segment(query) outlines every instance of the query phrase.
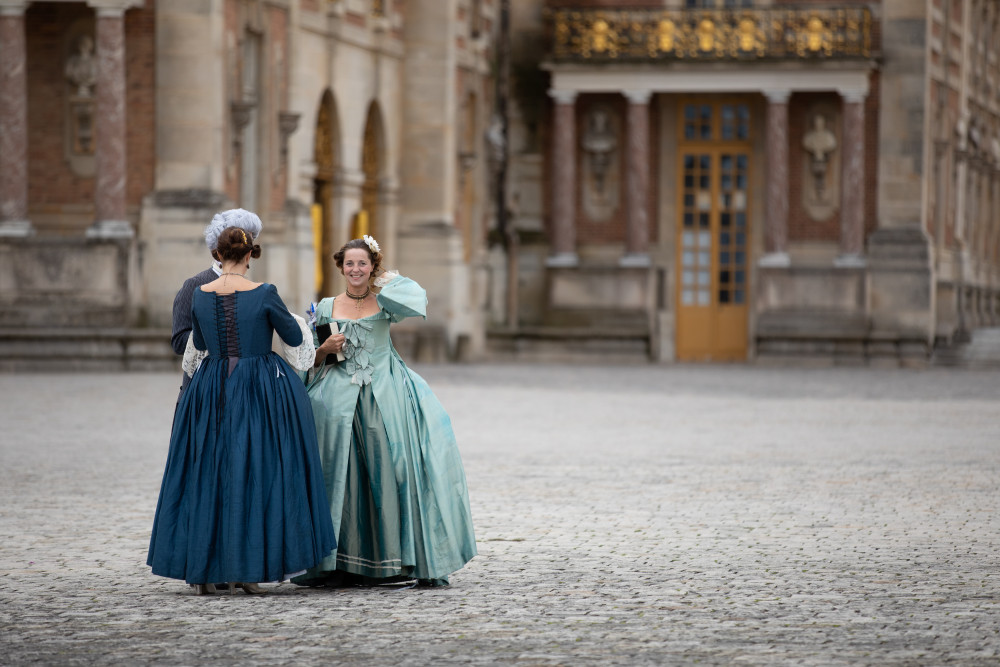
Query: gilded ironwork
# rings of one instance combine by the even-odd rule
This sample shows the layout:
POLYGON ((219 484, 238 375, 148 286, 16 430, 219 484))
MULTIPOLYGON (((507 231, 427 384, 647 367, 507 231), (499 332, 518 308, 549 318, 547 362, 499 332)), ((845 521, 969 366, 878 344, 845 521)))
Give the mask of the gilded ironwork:
POLYGON ((735 10, 563 9, 552 10, 549 14, 552 24, 552 56, 555 61, 579 61, 604 62, 650 60, 687 60, 844 59, 872 57, 872 18, 869 8, 856 6, 843 8, 791 8, 773 7, 735 10))

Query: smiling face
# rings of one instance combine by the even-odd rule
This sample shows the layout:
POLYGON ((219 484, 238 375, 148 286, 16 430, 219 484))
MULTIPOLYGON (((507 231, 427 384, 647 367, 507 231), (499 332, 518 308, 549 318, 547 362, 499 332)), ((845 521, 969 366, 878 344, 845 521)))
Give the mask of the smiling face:
POLYGON ((343 266, 341 270, 348 282, 349 289, 352 293, 359 294, 363 293, 368 285, 372 270, 372 262, 369 254, 365 249, 351 248, 346 251, 344 255, 343 266))

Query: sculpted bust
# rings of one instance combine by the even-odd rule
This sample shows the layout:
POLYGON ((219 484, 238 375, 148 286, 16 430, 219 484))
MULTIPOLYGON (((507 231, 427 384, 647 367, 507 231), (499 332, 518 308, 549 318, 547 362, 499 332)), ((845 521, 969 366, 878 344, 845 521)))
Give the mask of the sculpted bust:
POLYGON ((97 71, 97 61, 94 55, 94 46, 93 39, 87 35, 82 35, 77 42, 77 52, 68 59, 65 69, 66 78, 76 87, 76 95, 80 97, 92 97, 92 88, 96 85, 97 71))
POLYGON ((814 185, 817 197, 821 201, 825 201, 825 183, 829 156, 837 147, 837 138, 826 126, 826 118, 821 114, 816 114, 813 118, 813 128, 803 137, 803 146, 809 154, 812 174, 815 180, 814 185))

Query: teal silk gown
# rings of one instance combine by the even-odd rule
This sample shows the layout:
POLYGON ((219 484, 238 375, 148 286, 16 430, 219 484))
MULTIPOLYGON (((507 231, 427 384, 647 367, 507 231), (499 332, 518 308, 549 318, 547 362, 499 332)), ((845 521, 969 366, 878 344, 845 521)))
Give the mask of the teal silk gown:
POLYGON ((376 296, 381 311, 358 320, 332 319, 333 298, 322 299, 317 308, 317 325, 335 321, 345 337, 344 362, 323 365, 311 372, 306 384, 315 419, 325 484, 338 545, 318 566, 293 581, 303 584, 318 584, 334 577, 337 571, 378 579, 402 577, 441 581, 477 555, 465 477, 450 419, 423 379, 406 366, 390 342, 389 325, 410 316, 426 317, 426 293, 415 281, 397 275, 376 296))

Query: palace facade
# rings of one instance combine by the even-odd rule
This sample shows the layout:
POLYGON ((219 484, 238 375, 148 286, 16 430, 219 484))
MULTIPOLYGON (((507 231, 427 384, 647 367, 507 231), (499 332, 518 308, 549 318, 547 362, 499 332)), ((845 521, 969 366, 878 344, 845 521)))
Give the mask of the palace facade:
POLYGON ((313 301, 340 290, 331 253, 352 237, 372 233, 387 251, 389 265, 415 278, 430 291, 430 318, 408 334, 422 358, 436 358, 483 349, 486 330, 475 268, 483 263, 490 167, 482 146, 492 111, 495 1, 483 0, 119 0, 58 1, 0 0, 0 356, 7 368, 58 365, 138 368, 176 362, 163 344, 173 299, 183 280, 211 263, 201 232, 216 211, 239 206, 258 212, 264 223, 262 260, 253 264, 252 277, 274 283, 291 309, 301 312, 313 301))
POLYGON ((774 1, 758 0, 549 0, 544 7, 525 2, 516 16, 515 76, 520 76, 519 121, 513 152, 522 232, 520 318, 502 342, 507 351, 589 349, 596 355, 645 353, 658 360, 788 360, 925 365, 938 348, 999 320, 1000 301, 1000 4, 989 0, 774 1))
POLYGON ((237 206, 257 211, 264 222, 264 254, 252 277, 275 283, 293 311, 341 288, 329 255, 347 239, 369 232, 388 250, 389 263, 429 289, 429 320, 397 332, 413 358, 621 359, 667 361, 774 361, 924 365, 940 350, 1000 320, 1000 6, 993 0, 510 0, 508 123, 498 104, 502 0, 0 0, 0 368, 60 366, 141 368, 175 363, 164 335, 176 289, 210 262, 200 232, 216 211, 237 206), (498 192, 505 192, 503 225, 496 216, 498 192))

